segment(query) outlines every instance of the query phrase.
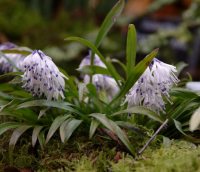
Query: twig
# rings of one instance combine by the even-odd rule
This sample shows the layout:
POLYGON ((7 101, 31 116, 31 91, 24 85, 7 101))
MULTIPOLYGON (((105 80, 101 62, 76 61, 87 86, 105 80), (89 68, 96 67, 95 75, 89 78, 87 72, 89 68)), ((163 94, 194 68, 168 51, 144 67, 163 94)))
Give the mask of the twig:
POLYGON ((156 135, 160 132, 167 123, 169 120, 170 119, 166 119, 164 122, 157 130, 154 134, 147 142, 143 147, 144 148, 140 149, 140 151, 138 153, 139 155, 143 153, 143 152, 151 142, 155 139, 156 135))

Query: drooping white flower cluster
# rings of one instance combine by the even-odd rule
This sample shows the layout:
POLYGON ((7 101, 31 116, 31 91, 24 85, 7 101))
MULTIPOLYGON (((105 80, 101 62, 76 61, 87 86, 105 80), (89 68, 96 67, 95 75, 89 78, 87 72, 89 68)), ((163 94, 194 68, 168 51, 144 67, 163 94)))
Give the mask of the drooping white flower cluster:
MULTIPOLYGON (((100 74, 94 74, 92 79, 92 83, 94 84, 98 91, 102 91, 101 90, 105 91, 109 100, 113 100, 111 99, 119 92, 119 88, 115 80, 109 76, 100 74)), ((90 54, 84 58, 81 62, 79 66, 79 69, 83 68, 85 66, 90 65, 90 60, 91 54, 90 54)), ((99 57, 95 54, 94 59, 94 65, 104 67, 102 68, 106 68, 105 64, 101 61, 99 57)), ((90 80, 90 76, 85 74, 83 79, 85 84, 88 84, 90 80)))
POLYGON ((179 81, 175 74, 177 72, 176 67, 162 62, 155 58, 154 58, 152 62, 139 79, 130 90, 128 94, 126 96, 125 103, 128 102, 128 107, 134 106, 137 105, 141 105, 145 106, 150 109, 159 113, 160 111, 164 112, 165 110, 165 103, 163 99, 163 96, 170 102, 169 92, 173 85, 178 83, 179 81))
POLYGON ((26 57, 22 63, 22 65, 24 72, 22 80, 24 84, 23 83, 23 88, 24 88, 35 96, 41 97, 43 94, 47 99, 48 100, 55 99, 57 100, 61 95, 61 98, 65 98, 63 93, 65 85, 65 82, 63 78, 64 76, 59 70, 50 57, 45 55, 41 50, 35 50, 30 55, 26 57))
MULTIPOLYGON (((0 73, 3 73, 14 72, 21 69, 21 62, 23 61, 24 57, 24 56, 20 54, 10 53, 6 53, 4 54, 0 54, 0 73)), ((0 45, 0 51, 3 50, 11 50, 9 49, 17 48, 18 46, 12 43, 8 42, 1 44, 0 45)))

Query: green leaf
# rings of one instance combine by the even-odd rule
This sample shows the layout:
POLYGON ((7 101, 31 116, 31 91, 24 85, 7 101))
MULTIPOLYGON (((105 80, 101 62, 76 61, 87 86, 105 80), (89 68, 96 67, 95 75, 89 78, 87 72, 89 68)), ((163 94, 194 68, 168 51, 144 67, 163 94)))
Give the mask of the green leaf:
POLYGON ((95 106, 96 104, 96 106, 100 112, 101 111, 103 110, 103 104, 99 99, 99 97, 97 93, 96 87, 92 84, 87 84, 87 86, 86 86, 88 90, 88 95, 91 99, 91 101, 92 99, 95 106))
POLYGON ((93 113, 89 115, 89 116, 93 117, 101 123, 107 128, 113 132, 114 132, 114 129, 110 122, 110 121, 106 116, 105 114, 97 113, 93 113))
POLYGON ((63 115, 65 116, 60 116, 56 117, 51 126, 48 132, 45 143, 49 143, 48 142, 53 135, 56 131, 66 119, 70 117, 70 115, 63 115))
POLYGON ((124 128, 129 130, 130 131, 134 132, 142 136, 144 136, 145 135, 143 131, 139 128, 133 125, 132 123, 123 121, 115 121, 117 125, 124 128))
POLYGON ((0 126, 0 135, 2 135, 2 134, 10 129, 12 129, 16 128, 20 126, 20 124, 15 122, 4 122, 6 123, 1 123, 0 126))
POLYGON ((32 137, 32 146, 34 147, 38 138, 39 134, 43 127, 44 126, 35 126, 33 130, 32 137))
POLYGON ((26 47, 18 47, 20 48, 15 48, 7 50, 2 50, 0 51, 6 54, 17 54, 26 55, 24 56, 31 54, 32 52, 32 50, 26 47))
POLYGON ((149 109, 142 106, 136 106, 123 110, 119 111, 111 115, 112 116, 120 115, 125 113, 125 114, 127 113, 142 114, 147 116, 152 119, 161 123, 163 123, 163 119, 156 113, 153 111, 149 110, 149 109))
POLYGON ((4 105, 1 105, 0 108, 0 112, 2 112, 4 108, 8 107, 9 106, 14 102, 15 102, 15 99, 12 100, 4 105))
POLYGON ((85 66, 81 67, 83 68, 76 69, 79 71, 85 74, 93 75, 96 74, 110 75, 110 74, 106 68, 99 66, 94 65, 92 66, 89 65, 85 66))
POLYGON ((72 134, 78 127, 81 123, 82 121, 83 120, 72 119, 71 120, 64 122, 62 126, 60 128, 60 135, 62 136, 61 138, 62 142, 64 142, 68 141, 68 140, 72 134), (63 136, 64 134, 64 138, 63 136))
POLYGON ((133 156, 135 154, 135 150, 131 143, 130 142, 127 136, 124 132, 115 122, 111 121, 110 123, 112 124, 114 128, 114 132, 122 142, 128 149, 132 154, 133 156))
POLYGON ((44 149, 45 141, 45 130, 43 130, 39 133, 38 137, 38 140, 40 145, 42 149, 44 149))
POLYGON ((0 79, 2 79, 12 76, 20 76, 24 73, 20 72, 12 72, 8 73, 5 74, 1 75, 0 74, 0 79))
POLYGON ((89 135, 89 139, 91 139, 93 136, 96 130, 99 125, 99 122, 97 120, 93 119, 92 119, 90 127, 89 135))
POLYGON ((198 129, 198 128, 200 124, 200 106, 193 114, 190 120, 190 131, 194 131, 194 130, 198 129))
POLYGON ((66 132, 65 127, 72 119, 73 118, 68 118, 70 119, 65 120, 60 127, 60 131, 59 129, 60 133, 60 137, 62 142, 64 143, 65 141, 65 134, 66 132))
POLYGON ((124 96, 125 96, 130 89, 135 83, 143 73, 149 65, 153 59, 154 58, 157 56, 158 50, 159 49, 156 49, 149 54, 134 67, 130 75, 122 88, 117 96, 111 101, 110 105, 117 101, 124 96))
POLYGON ((57 101, 41 100, 31 100, 33 101, 28 101, 23 103, 19 105, 18 105, 17 109, 32 107, 38 106, 42 106, 53 107, 66 110, 73 113, 80 114, 82 114, 79 111, 74 108, 70 107, 73 106, 75 106, 71 104, 66 102, 61 101, 57 101))
POLYGON ((135 153, 134 147, 133 147, 128 138, 126 135, 116 123, 111 120, 107 118, 105 114, 95 113, 89 115, 94 118, 104 125, 107 128, 117 135, 118 137, 131 153, 134 155, 135 153))
POLYGON ((41 110, 40 111, 38 116, 38 120, 39 119, 44 115, 47 113, 45 112, 49 110, 49 107, 48 107, 46 108, 45 108, 41 110))
POLYGON ((104 20, 101 26, 95 42, 96 47, 100 47, 99 46, 104 38, 105 38, 106 34, 108 33, 110 29, 113 25, 118 17, 121 13, 123 9, 125 4, 124 0, 119 0, 114 7, 113 7, 104 20))
POLYGON ((180 98, 184 100, 187 99, 197 98, 199 97, 196 92, 189 90, 185 88, 177 87, 173 88, 172 88, 170 92, 170 95, 173 96, 180 98))
POLYGON ((119 65, 120 66, 122 66, 120 67, 124 70, 125 74, 127 71, 126 67, 120 60, 113 58, 111 59, 112 63, 115 63, 119 65))
POLYGON ((133 24, 129 24, 127 38, 126 53, 127 70, 127 78, 129 77, 135 65, 136 57, 136 47, 137 49, 136 44, 137 39, 136 36, 136 32, 135 28, 133 24))
POLYGON ((30 128, 33 126, 25 125, 21 125, 21 126, 17 128, 14 130, 10 139, 9 146, 10 150, 13 150, 16 144, 16 143, 22 134, 30 128))
POLYGON ((90 48, 94 53, 98 55, 102 62, 106 65, 107 69, 112 77, 113 77, 118 84, 119 85, 120 85, 118 81, 118 80, 122 80, 121 76, 118 73, 115 68, 111 65, 110 66, 110 62, 107 62, 103 56, 98 50, 96 46, 87 40, 79 37, 69 37, 64 40, 71 41, 76 41, 81 43, 90 48))

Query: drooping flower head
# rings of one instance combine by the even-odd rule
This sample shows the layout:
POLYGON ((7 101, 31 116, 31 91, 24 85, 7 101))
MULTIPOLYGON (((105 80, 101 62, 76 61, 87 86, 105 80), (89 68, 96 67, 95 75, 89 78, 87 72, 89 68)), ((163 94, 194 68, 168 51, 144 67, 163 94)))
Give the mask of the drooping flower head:
POLYGON ((65 82, 63 78, 64 76, 59 70, 50 57, 45 55, 41 50, 35 50, 30 55, 26 57, 22 63, 23 69, 24 70, 23 79, 22 79, 24 84, 23 87, 24 88, 35 96, 41 97, 43 95, 49 100, 53 99, 52 98, 57 100, 59 97, 64 98, 64 94, 63 93, 65 85, 65 82))
MULTIPOLYGON (((104 90, 107 94, 109 100, 110 100, 118 93, 119 89, 119 88, 115 80, 109 76, 100 74, 94 74, 93 76, 92 83, 96 86, 97 90, 104 90)), ((85 66, 90 65, 90 60, 91 54, 90 54, 84 58, 81 62, 79 66, 79 70, 80 69, 85 66)), ((99 57, 95 54, 94 59, 94 65, 104 67, 102 68, 106 68, 105 64, 101 61, 99 57)), ((83 79, 85 84, 89 83, 90 79, 90 76, 88 75, 84 75, 83 79)))
POLYGON ((162 62, 155 58, 154 58, 150 65, 149 66, 138 80, 130 90, 128 94, 126 96, 125 102, 128 102, 128 107, 134 106, 137 105, 141 105, 145 106, 150 109, 159 113, 160 111, 164 112, 165 110, 165 103, 163 99, 164 96, 170 103, 170 101, 169 92, 173 85, 178 83, 179 81, 175 74, 177 71, 176 72, 176 67, 162 62))
MULTIPOLYGON (((4 73, 13 72, 17 71, 17 69, 21 70, 21 63, 24 58, 24 56, 20 54, 12 53, 4 53, 6 54, 1 54, 0 57, 0 73, 4 73)), ((14 48, 18 48, 18 46, 12 43, 8 42, 5 43, 1 44, 0 45, 0 51, 3 50, 9 50, 14 48)))

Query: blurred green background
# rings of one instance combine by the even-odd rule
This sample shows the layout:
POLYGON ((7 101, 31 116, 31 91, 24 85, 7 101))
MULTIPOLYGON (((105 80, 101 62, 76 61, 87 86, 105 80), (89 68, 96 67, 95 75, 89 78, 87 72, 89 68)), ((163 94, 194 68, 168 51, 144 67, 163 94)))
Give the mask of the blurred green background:
MULTIPOLYGON (((56 61, 59 65, 67 70, 71 74, 78 74, 74 69, 77 68, 80 61, 88 52, 87 48, 77 43, 68 43, 63 40, 68 36, 78 36, 86 38, 93 42, 104 17, 118 0, 28 0, 0 0, 0 43, 8 41, 13 42, 21 46, 26 46, 35 49, 40 49, 44 51, 56 61)), ((138 59, 141 59, 146 54, 156 48, 160 48, 159 58, 169 63, 175 64, 179 61, 183 61, 189 64, 187 71, 191 73, 194 79, 200 79, 200 49, 199 51, 200 43, 200 0, 127 0, 123 14, 109 33, 107 37, 103 42, 100 49, 106 56, 117 58, 123 61, 125 56, 125 52, 127 28, 129 23, 134 23, 137 29, 138 45, 138 59)))

